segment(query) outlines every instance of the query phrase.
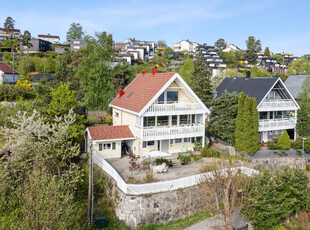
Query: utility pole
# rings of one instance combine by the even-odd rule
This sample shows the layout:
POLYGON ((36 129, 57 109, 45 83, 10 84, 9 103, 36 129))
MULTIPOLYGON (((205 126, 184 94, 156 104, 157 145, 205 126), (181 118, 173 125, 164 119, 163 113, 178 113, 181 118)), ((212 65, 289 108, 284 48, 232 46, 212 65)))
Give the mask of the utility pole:
POLYGON ((89 183, 88 200, 88 218, 90 222, 91 227, 93 223, 93 151, 93 143, 91 143, 90 146, 89 167, 89 183))

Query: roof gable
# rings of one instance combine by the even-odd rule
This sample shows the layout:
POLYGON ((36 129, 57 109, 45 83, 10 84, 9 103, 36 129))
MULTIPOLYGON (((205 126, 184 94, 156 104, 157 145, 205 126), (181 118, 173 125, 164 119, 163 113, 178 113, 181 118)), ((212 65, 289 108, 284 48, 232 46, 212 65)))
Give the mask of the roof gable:
POLYGON ((117 96, 110 104, 111 106, 118 107, 131 111, 138 113, 148 104, 166 83, 172 78, 175 73, 155 73, 154 75, 150 73, 140 74, 124 89, 124 93, 121 97, 117 96), (132 96, 128 97, 130 93, 132 96))
POLYGON ((128 125, 121 125, 117 126, 102 126, 88 127, 87 130, 90 136, 91 140, 112 140, 121 139, 134 138, 134 136, 130 129, 128 125))
POLYGON ((0 63, 0 70, 5 74, 13 74, 14 71, 14 74, 19 74, 19 72, 18 72, 11 67, 5 63, 0 63))
POLYGON ((242 92, 246 95, 256 98, 257 104, 261 104, 260 103, 278 80, 278 78, 274 78, 270 77, 266 78, 242 78, 234 77, 232 78, 225 78, 216 90, 217 92, 216 98, 220 97, 224 94, 225 90, 230 93, 236 92, 238 94, 242 92))

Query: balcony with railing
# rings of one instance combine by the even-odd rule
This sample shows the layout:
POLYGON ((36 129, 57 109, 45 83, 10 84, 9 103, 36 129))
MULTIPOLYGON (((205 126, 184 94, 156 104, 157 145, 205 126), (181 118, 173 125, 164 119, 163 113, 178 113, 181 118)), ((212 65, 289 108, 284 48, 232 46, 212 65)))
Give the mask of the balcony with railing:
POLYGON ((258 109, 258 111, 269 111, 286 110, 293 110, 297 109, 297 108, 293 100, 289 99, 271 99, 263 101, 261 105, 258 109))
POLYGON ((203 108, 200 104, 196 103, 188 103, 178 102, 180 103, 162 104, 154 104, 150 106, 147 110, 145 114, 146 116, 163 115, 167 115, 186 114, 201 113, 199 112, 203 113, 204 112, 203 108))
POLYGON ((259 131, 266 131, 279 130, 290 129, 294 129, 296 126, 296 119, 294 118, 282 118, 280 119, 267 119, 259 120, 259 131))
MULTIPOLYGON (((142 132, 143 138, 144 141, 151 140, 173 139, 178 138, 195 137, 204 135, 204 129, 205 129, 204 125, 200 124, 194 124, 190 125, 178 126, 173 126, 167 127, 169 126, 157 127, 147 127, 142 128, 142 132)), ((141 129, 139 128, 136 133, 140 136, 141 134, 141 129)))

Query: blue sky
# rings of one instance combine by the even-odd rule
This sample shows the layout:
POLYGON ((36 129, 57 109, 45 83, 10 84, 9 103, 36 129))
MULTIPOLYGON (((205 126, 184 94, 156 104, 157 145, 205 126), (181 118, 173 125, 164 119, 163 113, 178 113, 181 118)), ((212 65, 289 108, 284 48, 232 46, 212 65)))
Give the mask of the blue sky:
POLYGON ((261 0, 257 1, 231 0, 170 0, 149 1, 145 0, 113 0, 96 0, 66 0, 42 1, 34 0, 30 1, 16 0, 6 1, 0 0, 0 26, 2 26, 6 17, 11 16, 16 22, 15 26, 23 31, 27 29, 35 36, 48 33, 60 36, 63 42, 71 22, 79 22, 87 34, 93 35, 95 31, 106 31, 113 34, 114 40, 118 42, 130 37, 142 40, 165 40, 169 46, 183 39, 188 39, 201 43, 213 44, 219 38, 224 38, 228 44, 232 43, 244 49, 246 40, 250 34, 261 40, 263 48, 269 46, 272 52, 291 52, 298 56, 310 53, 310 25, 310 1, 302 0, 261 0))

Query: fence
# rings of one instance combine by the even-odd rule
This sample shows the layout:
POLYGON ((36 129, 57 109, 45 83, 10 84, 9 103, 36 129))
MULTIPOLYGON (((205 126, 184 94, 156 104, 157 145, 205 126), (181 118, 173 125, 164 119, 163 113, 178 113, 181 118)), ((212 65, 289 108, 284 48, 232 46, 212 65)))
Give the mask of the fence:
MULTIPOLYGON (((177 189, 190 187, 196 185, 200 183, 207 178, 212 178, 212 172, 209 172, 190 176, 172 180, 159 182, 150 183, 142 184, 127 184, 123 179, 111 165, 106 161, 93 149, 93 159, 94 163, 112 177, 116 181, 117 185, 122 192, 128 195, 135 195, 150 194, 155 193, 172 191, 177 189)), ((240 167, 236 167, 232 169, 236 170, 240 170, 243 175, 251 176, 259 171, 242 166, 240 167)), ((226 169, 221 170, 224 174, 226 169)))

